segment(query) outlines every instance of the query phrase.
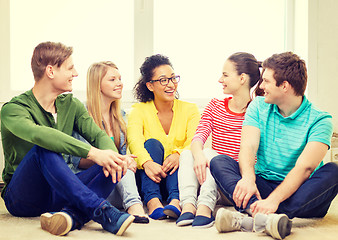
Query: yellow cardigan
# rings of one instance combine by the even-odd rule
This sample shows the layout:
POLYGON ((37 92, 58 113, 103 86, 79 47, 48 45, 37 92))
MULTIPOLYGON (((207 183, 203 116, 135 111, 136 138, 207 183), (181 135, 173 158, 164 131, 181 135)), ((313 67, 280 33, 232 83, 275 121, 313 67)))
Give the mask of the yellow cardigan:
POLYGON ((145 102, 147 103, 137 103, 132 106, 133 107, 128 117, 127 132, 127 139, 129 148, 131 153, 137 156, 136 160, 138 169, 143 169, 142 165, 151 158, 144 146, 145 141, 151 138, 159 140, 162 144, 165 150, 164 159, 169 155, 177 152, 179 154, 184 150, 190 148, 191 141, 194 135, 200 119, 200 114, 196 104, 181 101, 176 99, 174 100, 173 111, 174 114, 169 133, 167 136, 165 133, 157 115, 158 112, 153 101, 145 102))

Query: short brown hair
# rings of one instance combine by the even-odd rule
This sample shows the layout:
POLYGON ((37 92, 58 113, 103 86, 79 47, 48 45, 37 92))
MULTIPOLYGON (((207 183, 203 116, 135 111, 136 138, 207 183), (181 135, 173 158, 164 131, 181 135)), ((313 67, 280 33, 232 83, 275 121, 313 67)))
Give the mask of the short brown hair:
POLYGON ((283 52, 285 53, 275 54, 264 61, 262 65, 263 66, 263 70, 268 68, 274 70, 274 78, 276 81, 276 86, 280 86, 286 80, 293 88, 297 96, 303 96, 306 88, 307 82, 307 70, 306 65, 304 60, 303 60, 297 55, 291 52, 283 52))
POLYGON ((53 65, 51 66, 57 65, 57 68, 61 66, 63 62, 71 56, 73 52, 73 48, 72 47, 68 47, 61 43, 49 42, 45 42, 41 43, 35 47, 31 61, 31 66, 33 73, 35 81, 40 80, 43 76, 45 70, 48 65, 53 65))

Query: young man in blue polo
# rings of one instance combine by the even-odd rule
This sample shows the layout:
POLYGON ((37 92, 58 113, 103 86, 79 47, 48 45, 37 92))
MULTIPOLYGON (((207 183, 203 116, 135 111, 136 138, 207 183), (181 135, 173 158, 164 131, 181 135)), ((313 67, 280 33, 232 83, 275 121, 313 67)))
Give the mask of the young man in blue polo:
POLYGON ((305 62, 291 52, 286 52, 279 54, 274 54, 263 62, 263 72, 260 87, 264 92, 264 97, 256 97, 248 108, 243 125, 239 158, 239 163, 224 154, 212 159, 210 169, 220 189, 233 203, 236 209, 242 213, 220 209, 216 216, 216 227, 219 232, 226 232, 238 230, 248 231, 265 232, 275 238, 282 239, 291 233, 291 218, 298 217, 302 218, 325 217, 332 200, 336 197, 338 189, 338 164, 330 162, 324 165, 322 161, 330 145, 332 133, 332 117, 328 113, 321 111, 314 107, 304 95, 307 82, 307 73, 305 62), (253 217, 242 214, 246 212, 253 217))

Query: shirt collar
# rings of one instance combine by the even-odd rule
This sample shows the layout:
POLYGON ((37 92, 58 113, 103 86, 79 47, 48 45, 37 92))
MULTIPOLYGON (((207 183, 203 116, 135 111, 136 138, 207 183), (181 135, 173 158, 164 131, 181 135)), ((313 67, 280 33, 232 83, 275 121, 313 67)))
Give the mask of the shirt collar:
POLYGON ((298 117, 303 111, 305 109, 310 105, 310 103, 306 97, 307 96, 303 96, 302 104, 300 106, 294 113, 287 117, 285 117, 281 115, 277 106, 278 105, 273 104, 273 111, 278 115, 284 119, 294 119, 298 117))
MULTIPOLYGON (((157 110, 153 100, 148 103, 152 106, 153 111, 157 114, 158 112, 158 110, 157 110)), ((175 110, 177 107, 177 98, 176 100, 175 98, 174 103, 172 109, 174 113, 175 111, 175 110)))

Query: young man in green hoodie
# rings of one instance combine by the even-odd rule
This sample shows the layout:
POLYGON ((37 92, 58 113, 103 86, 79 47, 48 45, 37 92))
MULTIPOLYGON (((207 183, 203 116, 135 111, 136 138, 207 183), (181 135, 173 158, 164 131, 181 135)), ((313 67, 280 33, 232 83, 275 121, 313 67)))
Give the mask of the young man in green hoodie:
POLYGON ((46 42, 39 44, 34 51, 31 62, 35 83, 32 89, 14 98, 3 106, 1 110, 1 131, 5 162, 3 177, 5 184, 2 194, 7 208, 12 215, 22 217, 32 217, 41 215, 40 220, 42 229, 56 235, 65 235, 71 230, 81 228, 86 222, 93 220, 101 224, 104 229, 118 235, 122 234, 132 222, 134 217, 128 214, 120 212, 105 200, 126 170, 126 164, 128 156, 119 155, 112 140, 95 123, 89 115, 83 104, 71 94, 63 94, 72 91, 72 80, 79 75, 74 67, 72 56, 73 49, 60 43, 46 42), (94 166, 76 175, 69 169, 61 154, 69 154, 89 159, 96 163, 94 166), (86 144, 72 137, 73 130, 79 132, 91 145, 86 144))

